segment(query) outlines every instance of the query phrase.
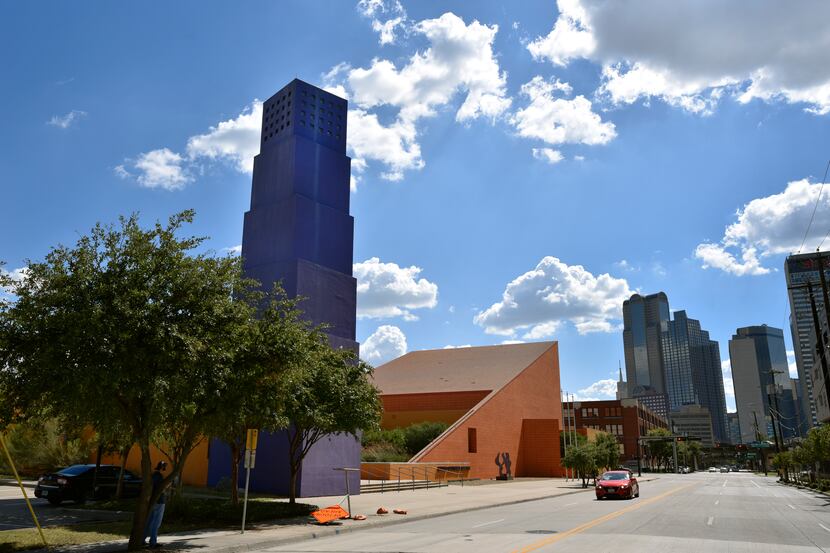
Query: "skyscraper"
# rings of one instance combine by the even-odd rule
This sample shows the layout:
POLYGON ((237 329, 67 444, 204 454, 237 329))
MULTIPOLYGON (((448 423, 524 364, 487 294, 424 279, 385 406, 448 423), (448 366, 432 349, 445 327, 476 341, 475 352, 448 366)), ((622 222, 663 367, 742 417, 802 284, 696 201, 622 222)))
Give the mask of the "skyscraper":
POLYGON ((649 408, 663 417, 667 416, 668 406, 662 348, 661 334, 664 323, 670 320, 668 300, 665 293, 660 292, 649 296, 633 295, 623 303, 623 313, 624 327, 623 334, 628 397, 635 397, 642 400, 649 408))
POLYGON ((687 405, 699 405, 709 410, 715 441, 722 442, 730 441, 726 421, 726 408, 721 363, 718 342, 710 340, 708 332, 702 329, 699 321, 689 318, 683 310, 674 313, 674 320, 663 322, 662 342, 663 360, 670 410, 676 411, 687 405))
MULTIPOLYGON (((289 296, 306 298, 299 305, 304 317, 315 325, 325 324, 330 345, 358 351, 355 339, 356 311, 356 281, 352 276, 353 250, 353 219, 349 213, 350 191, 350 159, 346 154, 347 101, 299 80, 295 79, 266 101, 263 106, 260 152, 254 160, 250 210, 245 214, 242 247, 243 265, 246 275, 260 281, 268 290, 279 281, 289 296)), ((339 467, 358 467, 360 462, 360 445, 354 436, 336 435, 324 438, 309 451, 300 469, 297 493, 302 496, 319 496, 345 493, 344 475, 332 469, 339 467)), ((261 436, 256 470, 252 472, 251 484, 254 490, 285 493, 288 488, 288 465, 287 440, 283 433, 261 436)), ((350 474, 352 490, 359 489, 359 474, 350 474)))
POLYGON ((815 378, 814 369, 816 365, 814 336, 815 328, 807 282, 811 283, 814 288, 814 299, 818 313, 823 314, 824 304, 820 281, 819 264, 823 265, 826 279, 830 281, 830 253, 809 253, 787 256, 784 266, 790 306, 790 323, 800 385, 802 386, 801 396, 805 417, 812 427, 818 423, 813 386, 815 378))
POLYGON ((797 411, 797 398, 792 389, 793 381, 789 375, 783 331, 766 325, 738 328, 729 343, 730 360, 742 443, 756 441, 758 432, 772 439, 780 430, 780 438, 787 439, 800 435, 799 428, 802 418, 797 411), (773 429, 773 414, 780 415, 780 424, 773 429))

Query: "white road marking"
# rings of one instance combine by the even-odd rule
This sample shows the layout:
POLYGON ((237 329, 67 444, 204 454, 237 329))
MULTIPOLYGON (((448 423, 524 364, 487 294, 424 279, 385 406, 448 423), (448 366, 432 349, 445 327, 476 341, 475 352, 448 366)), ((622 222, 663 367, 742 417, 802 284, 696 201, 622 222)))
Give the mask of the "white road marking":
POLYGON ((818 523, 820 527, 829 532, 830 532, 830 528, 827 527, 820 523, 818 523))
POLYGON ((724 479, 723 486, 721 487, 726 487, 727 483, 726 479, 725 481, 724 479))
POLYGON ((472 527, 473 528, 477 528, 492 524, 496 524, 497 523, 502 522, 506 519, 501 519, 497 520, 484 523, 479 524, 472 527))
POLYGON ((792 504, 787 504, 791 509, 796 510, 796 506, 795 508, 792 504))
POLYGON ((712 526, 714 521, 714 517, 712 516, 710 516, 707 521, 707 525, 710 526, 712 526))
POLYGON ((577 505, 579 503, 575 502, 573 503, 571 503, 564 505, 565 507, 577 505))
POLYGON ((756 487, 761 488, 761 486, 757 484, 754 480, 751 480, 751 483, 756 486, 756 487))
POLYGON ((719 503, 719 500, 716 500, 715 503, 716 507, 719 503))

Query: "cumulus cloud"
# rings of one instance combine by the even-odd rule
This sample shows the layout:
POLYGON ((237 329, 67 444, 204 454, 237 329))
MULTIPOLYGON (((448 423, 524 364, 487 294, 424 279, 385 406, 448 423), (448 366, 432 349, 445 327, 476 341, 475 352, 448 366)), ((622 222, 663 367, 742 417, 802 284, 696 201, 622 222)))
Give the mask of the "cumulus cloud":
MULTIPOLYGON (((516 111, 509 119, 520 137, 542 140, 550 145, 573 144, 600 145, 607 143, 616 136, 615 125, 610 122, 603 122, 600 116, 592 111, 592 103, 581 95, 571 100, 560 96, 571 94, 571 86, 556 80, 546 80, 540 76, 537 76, 521 87, 521 94, 529 100, 526 106, 516 111)), ((562 158, 561 154, 550 148, 546 148, 538 154, 534 149, 534 157, 544 156, 549 159, 562 158)))
MULTIPOLYGON (((175 190, 183 188, 192 179, 183 166, 184 159, 181 155, 165 148, 145 152, 132 162, 132 168, 138 172, 136 180, 142 186, 149 188, 160 188, 168 190, 175 190)), ((121 176, 130 176, 123 166, 118 166, 115 173, 121 176)))
POLYGON ((550 164, 556 164, 564 159, 562 153, 557 150, 550 148, 533 148, 532 151, 534 158, 544 161, 550 164))
POLYGON ((469 348, 473 346, 470 344, 466 344, 464 345, 447 345, 442 349, 452 349, 465 348, 469 348))
MULTIPOLYGON (((717 243, 705 242, 698 245, 695 250, 695 256, 701 260, 704 268, 719 269, 737 276, 767 274, 772 270, 762 265, 761 260, 768 256, 795 252, 800 249, 807 224, 815 208, 815 217, 804 245, 806 251, 813 251, 825 236, 830 225, 830 194, 825 190, 816 209, 816 203, 821 185, 804 179, 789 183, 783 192, 751 200, 736 212, 736 221, 727 226, 721 240, 717 243)), ((830 242, 826 242, 825 247, 830 246, 830 242)))
POLYGON ((251 173, 253 169, 253 157, 259 153, 262 116, 262 101, 255 100, 235 118, 220 122, 215 126, 210 128, 207 133, 190 137, 187 142, 187 154, 190 160, 208 159, 210 160, 221 159, 228 161, 240 172, 251 173))
POLYGON ((354 263, 353 274, 357 281, 357 313, 359 318, 381 318, 402 317, 406 320, 417 320, 417 316, 411 312, 415 309, 432 308, 437 305, 438 293, 438 286, 424 278, 419 278, 422 269, 416 266, 402 267, 394 263, 382 263, 376 256, 361 263, 354 263))
POLYGON ((676 3, 659 0, 558 0, 559 14, 550 33, 529 43, 528 48, 534 58, 565 67, 574 59, 587 59, 602 66, 602 83, 597 93, 616 104, 628 104, 642 99, 657 98, 692 112, 710 113, 724 94, 733 95, 740 103, 756 99, 805 104, 810 111, 822 114, 830 112, 830 64, 826 53, 830 50, 830 30, 825 23, 830 17, 830 4, 817 0, 795 4, 766 0, 749 4, 711 0, 684 0, 676 3))
POLYGON ((382 325, 364 341, 360 348, 361 358, 366 362, 376 366, 385 363, 402 355, 407 352, 407 346, 406 337, 402 331, 398 327, 390 325, 382 325))
MULTIPOLYGON (((506 92, 506 75, 500 68, 493 49, 493 42, 498 29, 497 25, 490 26, 474 21, 469 24, 453 13, 445 13, 439 18, 420 21, 408 28, 412 35, 426 38, 429 45, 425 50, 414 53, 400 66, 393 61, 377 58, 366 68, 354 68, 347 64, 339 64, 323 77, 327 89, 342 91, 355 106, 349 113, 349 148, 355 159, 363 163, 376 160, 387 168, 380 177, 389 180, 401 180, 405 171, 422 169, 424 165, 418 140, 418 123, 421 119, 434 116, 442 109, 450 105, 456 97, 463 98, 455 114, 456 121, 468 122, 481 117, 494 119, 502 115, 512 104, 506 92), (391 109, 395 115, 389 123, 382 123, 378 117, 378 109, 391 109)), ((382 13, 396 12, 395 3, 372 1, 360 2, 357 8, 369 18, 382 13)))
POLYGON ((72 110, 66 114, 61 116, 55 115, 47 122, 48 125, 64 129, 68 128, 87 115, 86 111, 72 110))
POLYGON ((614 399, 616 396, 617 382, 613 379, 602 379, 585 388, 581 389, 575 394, 574 399, 577 401, 591 401, 607 399, 614 399))
POLYGON ((730 398, 734 401, 734 388, 731 370, 731 364, 729 359, 725 359, 727 360, 722 360, 722 374, 724 390, 725 395, 730 398))
POLYGON ((794 350, 788 350, 786 351, 788 366, 789 377, 795 379, 799 378, 796 361, 795 354, 794 350))
POLYGON ((401 4, 398 0, 360 0, 357 6, 358 12, 365 17, 371 19, 373 30, 379 34, 379 42, 381 45, 394 44, 396 37, 396 32, 399 27, 403 28, 406 24, 407 18, 406 12, 401 4))
POLYGON ((555 257, 548 256, 542 259, 536 267, 508 283, 501 300, 475 315, 474 321, 488 333, 513 337, 520 332, 524 332, 523 339, 540 339, 551 335, 566 321, 571 322, 580 334, 595 332, 611 332, 619 330, 623 301, 631 296, 632 292, 626 280, 606 274, 595 276, 580 265, 569 266, 555 257))
POLYGON ((5 279, 9 279, 5 282, 11 281, 10 286, 6 286, 0 285, 0 298, 4 295, 11 295, 13 285, 26 279, 29 273, 29 267, 24 267, 16 268, 10 271, 8 271, 0 267, 0 275, 5 279))

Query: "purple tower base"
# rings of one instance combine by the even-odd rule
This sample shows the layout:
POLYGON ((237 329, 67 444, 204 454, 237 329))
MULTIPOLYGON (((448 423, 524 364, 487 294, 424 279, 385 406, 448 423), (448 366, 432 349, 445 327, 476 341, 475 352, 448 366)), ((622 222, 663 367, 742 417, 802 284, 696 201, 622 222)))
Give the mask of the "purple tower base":
MULTIPOLYGON (((305 458, 299 473, 297 492, 297 497, 312 497, 336 495, 346 495, 346 485, 343 471, 335 470, 343 467, 358 468, 352 466, 355 458, 360 459, 361 444, 352 434, 326 435, 313 446, 305 458)), ((288 440, 286 431, 274 433, 264 432, 260 434, 255 468, 251 470, 250 491, 287 496, 289 491, 288 440)), ((230 447, 219 439, 213 439, 210 444, 208 476, 208 486, 216 486, 220 480, 230 474, 230 447)), ((360 473, 349 471, 349 491, 353 494, 358 494, 360 487, 360 473)), ((245 487, 245 470, 240 462, 238 487, 245 487)))

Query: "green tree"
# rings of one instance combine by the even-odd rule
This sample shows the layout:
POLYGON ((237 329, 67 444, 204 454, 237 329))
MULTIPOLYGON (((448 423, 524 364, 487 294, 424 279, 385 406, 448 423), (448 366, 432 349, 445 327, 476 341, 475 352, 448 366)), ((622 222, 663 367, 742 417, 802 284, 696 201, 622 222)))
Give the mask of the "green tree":
MULTIPOLYGON (((655 440, 646 442, 646 449, 650 463, 653 469, 655 462, 657 470, 661 470, 663 467, 668 466, 668 462, 673 454, 673 447, 670 440, 655 440)), ((653 428, 647 432, 647 437, 654 438, 659 438, 671 436, 671 432, 667 429, 663 428, 653 428)))
POLYGON ((448 424, 444 422, 421 422, 409 426, 403 429, 404 443, 406 450, 409 455, 415 455, 429 444, 448 428, 448 424))
POLYGON ((182 469, 183 464, 200 439, 226 420, 226 410, 235 409, 232 392, 253 389, 265 378, 281 372, 287 367, 282 342, 270 349, 255 346, 257 308, 263 300, 256 284, 243 278, 240 259, 195 252, 205 239, 179 236, 183 225, 192 221, 193 211, 185 211, 144 231, 135 215, 120 220, 120 226, 98 224, 72 247, 58 246, 50 251, 43 262, 29 262, 27 278, 15 283, 2 282, 11 289, 13 300, 0 304, 0 391, 0 414, 9 419, 46 415, 67 422, 105 428, 112 426, 127 429, 141 456, 142 487, 134 514, 129 548, 141 547, 146 517, 152 504, 182 469), (150 445, 165 447, 174 463, 160 490, 152 491, 150 445))
POLYGON ((609 433, 603 432, 598 432, 594 442, 594 451, 596 456, 595 463, 598 468, 602 468, 607 470, 611 470, 615 468, 619 465, 620 454, 619 449, 619 444, 615 436, 609 433))
POLYGON ((320 330, 316 329, 308 334, 306 350, 309 354, 287 374, 283 416, 291 422, 288 428, 290 477, 289 482, 289 501, 295 503, 297 479, 302 461, 314 445, 327 434, 352 434, 356 436, 362 430, 377 429, 382 408, 378 392, 369 379, 372 368, 356 358, 354 352, 342 349, 331 349, 325 336, 320 330))
POLYGON ((562 461, 564 466, 575 471, 582 482, 582 488, 587 487, 587 480, 592 477, 595 477, 597 470, 597 456, 596 449, 593 443, 587 442, 569 446, 562 461))

